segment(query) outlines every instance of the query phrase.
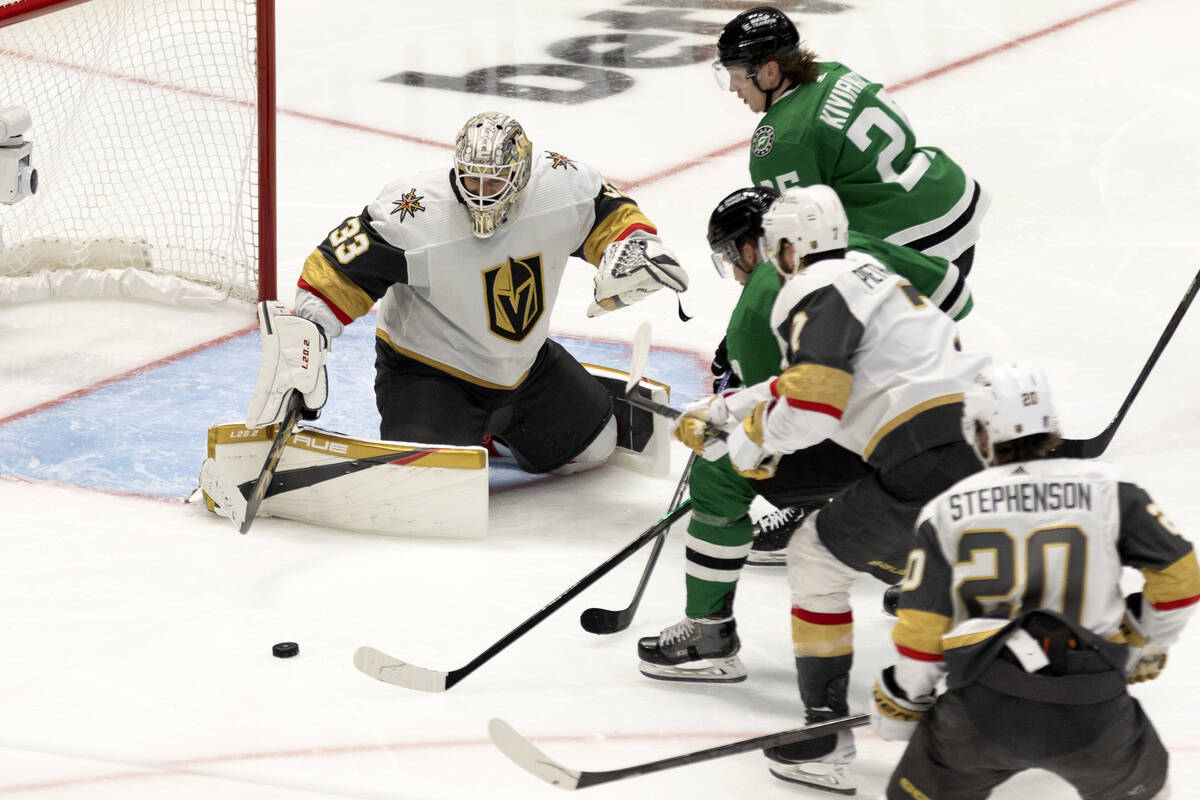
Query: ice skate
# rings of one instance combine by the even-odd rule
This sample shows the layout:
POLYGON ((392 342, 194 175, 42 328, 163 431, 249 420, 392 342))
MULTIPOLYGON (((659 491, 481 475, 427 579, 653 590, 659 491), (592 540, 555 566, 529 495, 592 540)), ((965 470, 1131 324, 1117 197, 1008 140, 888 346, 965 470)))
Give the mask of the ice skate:
POLYGON ((753 532, 754 536, 751 550, 747 558, 747 564, 765 566, 785 566, 787 549, 792 534, 802 523, 806 516, 804 509, 797 506, 779 508, 766 514, 753 523, 753 532))
POLYGON ((729 617, 718 619, 705 618, 699 619, 687 618, 663 631, 659 636, 645 637, 638 641, 639 670, 648 677, 663 680, 706 682, 738 682, 746 679, 746 670, 736 655, 740 648, 735 621, 729 617))
POLYGON ((856 795, 856 783, 849 770, 856 753, 852 731, 844 730, 836 733, 836 743, 831 751, 824 755, 808 760, 799 760, 788 755, 797 752, 797 745, 812 745, 816 742, 804 742, 766 750, 770 771, 776 777, 782 780, 803 785, 837 794, 856 795))

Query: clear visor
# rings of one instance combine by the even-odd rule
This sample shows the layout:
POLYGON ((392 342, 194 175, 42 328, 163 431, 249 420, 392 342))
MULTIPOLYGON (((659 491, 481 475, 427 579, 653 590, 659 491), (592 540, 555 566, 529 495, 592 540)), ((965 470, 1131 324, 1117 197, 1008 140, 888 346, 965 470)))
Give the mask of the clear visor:
POLYGON ((458 162, 456 166, 455 175, 456 184, 463 199, 470 208, 485 209, 502 202, 516 192, 516 177, 517 165, 496 166, 458 162))
POLYGON ((717 272, 722 278, 729 278, 733 276, 740 256, 737 246, 732 242, 728 242, 712 251, 711 255, 712 261, 717 272))
POLYGON ((742 64, 726 66, 718 59, 711 64, 717 84, 723 91, 730 91, 732 87, 753 78, 756 74, 756 70, 752 71, 748 66, 742 64))

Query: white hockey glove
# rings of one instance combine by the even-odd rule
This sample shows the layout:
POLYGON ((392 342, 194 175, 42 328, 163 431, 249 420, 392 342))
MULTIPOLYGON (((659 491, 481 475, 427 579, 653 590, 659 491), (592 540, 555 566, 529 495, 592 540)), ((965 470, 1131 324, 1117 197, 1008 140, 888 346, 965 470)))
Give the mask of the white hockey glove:
POLYGON ((873 692, 874 705, 870 714, 871 725, 882 738, 888 740, 907 740, 911 738, 924 714, 933 704, 935 698, 931 695, 914 698, 910 698, 895 679, 895 666, 889 666, 882 671, 875 684, 873 692))
POLYGON ((275 301, 259 302, 258 311, 262 341, 262 357, 259 374, 247 415, 246 427, 260 428, 281 422, 286 413, 286 398, 291 391, 299 391, 303 398, 302 418, 316 419, 327 398, 326 360, 328 351, 328 342, 320 326, 305 318, 289 314, 284 305, 275 301))
POLYGON ((727 442, 730 457, 733 467, 741 476, 753 480, 765 480, 774 476, 781 456, 769 452, 751 436, 751 431, 757 431, 761 434, 767 403, 758 404, 752 413, 730 433, 727 442))
POLYGON ((673 252, 666 248, 658 237, 638 232, 624 239, 611 243, 605 250, 594 279, 594 301, 589 305, 587 316, 592 317, 630 305, 665 287, 678 293, 687 290, 688 276, 673 252))

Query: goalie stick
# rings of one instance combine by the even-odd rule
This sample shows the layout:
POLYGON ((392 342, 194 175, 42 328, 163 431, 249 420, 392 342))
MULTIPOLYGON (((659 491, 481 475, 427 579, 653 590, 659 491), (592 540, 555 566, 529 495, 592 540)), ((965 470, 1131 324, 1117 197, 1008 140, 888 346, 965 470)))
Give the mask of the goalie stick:
POLYGON ((289 393, 287 408, 284 418, 281 422, 262 469, 246 500, 247 504, 239 531, 243 535, 247 533, 270 486, 288 440, 300 416, 303 405, 302 397, 299 391, 294 390, 289 393))
POLYGON ((513 762, 533 775, 563 790, 574 790, 746 752, 790 744, 828 735, 837 731, 864 725, 869 722, 869 714, 859 714, 735 742, 668 758, 613 770, 589 771, 571 769, 551 759, 504 721, 495 718, 489 722, 489 735, 495 745, 513 762))
POLYGON ((691 510, 691 499, 680 504, 618 552, 570 587, 552 602, 538 611, 462 667, 448 671, 433 670, 407 663, 371 647, 361 646, 354 654, 354 665, 363 673, 386 683, 420 691, 443 692, 455 685, 605 575, 681 517, 691 510))
POLYGON ((1200 279, 1199 271, 1189 285, 1181 301, 1158 340, 1149 357, 1128 393, 1114 418, 1104 430, 1090 439, 1065 439, 1059 446, 1049 453, 1050 457, 1079 458, 1094 458, 1103 454, 1116 432, 1155 364, 1169 342, 1195 296, 1200 279))

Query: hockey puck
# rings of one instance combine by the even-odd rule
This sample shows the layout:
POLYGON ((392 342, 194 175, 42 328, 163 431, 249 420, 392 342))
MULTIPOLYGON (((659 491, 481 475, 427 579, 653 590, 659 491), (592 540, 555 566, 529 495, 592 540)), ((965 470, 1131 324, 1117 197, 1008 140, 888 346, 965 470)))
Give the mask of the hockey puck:
POLYGON ((275 657, 282 658, 289 658, 298 654, 299 650, 298 644, 294 642, 282 642, 273 645, 272 652, 275 657))

